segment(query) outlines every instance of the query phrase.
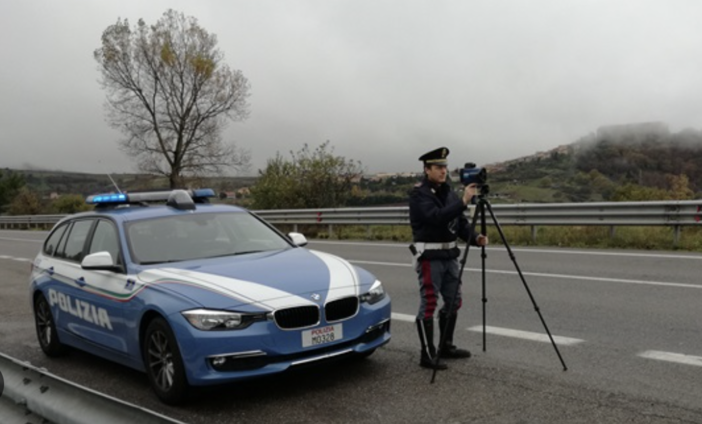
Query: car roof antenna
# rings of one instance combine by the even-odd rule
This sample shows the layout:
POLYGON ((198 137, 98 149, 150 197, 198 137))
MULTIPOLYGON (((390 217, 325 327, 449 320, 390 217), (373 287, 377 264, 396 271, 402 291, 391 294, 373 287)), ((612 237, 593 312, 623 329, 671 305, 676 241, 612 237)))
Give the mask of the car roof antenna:
POLYGON ((122 192, 119 188, 118 186, 109 173, 107 175, 108 177, 115 187, 118 193, 122 194, 122 192))

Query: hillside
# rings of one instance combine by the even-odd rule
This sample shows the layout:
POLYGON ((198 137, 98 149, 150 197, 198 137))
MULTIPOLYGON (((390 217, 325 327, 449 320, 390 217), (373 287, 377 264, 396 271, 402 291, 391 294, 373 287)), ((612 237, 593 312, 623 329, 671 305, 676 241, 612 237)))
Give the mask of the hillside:
POLYGON ((702 131, 686 130, 679 133, 669 133, 664 125, 640 124, 604 127, 597 132, 568 145, 511 161, 485 166, 489 170, 491 191, 497 198, 512 202, 570 202, 622 200, 614 197, 622 192, 623 187, 648 191, 650 195, 679 192, 687 192, 689 197, 702 198, 702 131))
MULTIPOLYGON (((29 188, 44 197, 66 194, 79 194, 85 196, 92 194, 110 192, 115 190, 114 182, 122 190, 134 191, 152 189, 162 189, 168 187, 168 182, 166 178, 157 176, 141 174, 94 174, 57 171, 40 171, 12 170, 23 176, 26 183, 29 188)), ((191 181, 194 186, 214 188, 216 192, 227 192, 250 186, 255 182, 256 177, 209 177, 191 181)))
MULTIPOLYGON (((526 202, 531 203, 584 202, 630 200, 654 200, 702 198, 702 132, 693 129, 672 134, 664 123, 653 123, 608 126, 599 128, 596 132, 571 143, 543 152, 499 163, 483 165, 488 172, 489 197, 493 203, 509 203, 526 202)), ((389 204, 406 204, 408 192, 419 177, 391 176, 375 182, 362 182, 360 186, 366 194, 365 198, 353 199, 353 206, 389 204)), ((458 170, 453 170, 451 179, 458 185, 458 170)))
MULTIPOLYGON (((572 143, 547 151, 499 163, 486 165, 491 201, 497 203, 534 202, 578 202, 624 200, 659 200, 675 198, 702 198, 702 132, 693 129, 671 134, 664 123, 646 123, 600 127, 598 131, 572 143)), ((86 195, 114 190, 114 186, 107 175, 48 171, 16 171, 23 176, 29 188, 44 197, 66 194, 86 195)), ((347 206, 406 205, 408 192, 420 177, 413 175, 377 174, 360 180, 347 206)), ((168 187, 165 178, 139 174, 116 174, 110 176, 121 189, 133 191, 168 187)), ((230 193, 254 185, 257 177, 213 177, 191 182, 193 186, 212 187, 217 193, 226 192, 230 193)), ((451 180, 458 181, 455 171, 451 180)))

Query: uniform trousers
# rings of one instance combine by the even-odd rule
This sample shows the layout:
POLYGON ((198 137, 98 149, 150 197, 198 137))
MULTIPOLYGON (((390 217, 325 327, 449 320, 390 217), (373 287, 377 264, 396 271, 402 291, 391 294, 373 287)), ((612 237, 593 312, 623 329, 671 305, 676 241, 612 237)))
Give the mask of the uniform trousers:
POLYGON ((418 276, 418 280, 420 293, 420 304, 417 319, 422 320, 433 318, 435 314, 438 302, 438 297, 441 296, 443 303, 440 313, 447 314, 450 306, 452 315, 455 315, 462 305, 462 299, 459 274, 460 267, 457 259, 419 259, 415 265, 418 276))

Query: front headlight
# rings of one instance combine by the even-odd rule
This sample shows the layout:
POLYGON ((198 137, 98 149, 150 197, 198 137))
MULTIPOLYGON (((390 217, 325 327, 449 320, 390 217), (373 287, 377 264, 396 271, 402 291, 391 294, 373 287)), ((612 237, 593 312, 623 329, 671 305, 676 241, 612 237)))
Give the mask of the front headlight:
POLYGON ((181 312, 187 321, 196 328, 207 331, 214 330, 231 330, 244 328, 253 322, 253 316, 235 312, 199 309, 181 312))
POLYGON ((373 304, 378 302, 385 297, 385 292, 381 282, 378 280, 376 280, 368 292, 361 295, 360 300, 361 302, 365 302, 369 304, 373 304))

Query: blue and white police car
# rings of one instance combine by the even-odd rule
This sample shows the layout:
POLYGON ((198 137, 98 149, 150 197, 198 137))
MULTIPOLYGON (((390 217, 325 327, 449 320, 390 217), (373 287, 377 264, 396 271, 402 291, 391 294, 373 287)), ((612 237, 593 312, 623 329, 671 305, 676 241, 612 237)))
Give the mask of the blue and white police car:
POLYGON ((283 234, 250 211, 235 206, 212 204, 207 199, 215 195, 211 189, 98 195, 87 198, 95 210, 66 217, 54 226, 32 266, 30 289, 38 340, 43 351, 49 356, 61 355, 71 346, 145 372, 157 396, 166 403, 177 403, 186 398, 189 388, 233 381, 281 372, 297 365, 348 355, 368 356, 390 340, 391 302, 380 281, 368 272, 334 255, 303 248, 308 242, 301 233, 283 234))

